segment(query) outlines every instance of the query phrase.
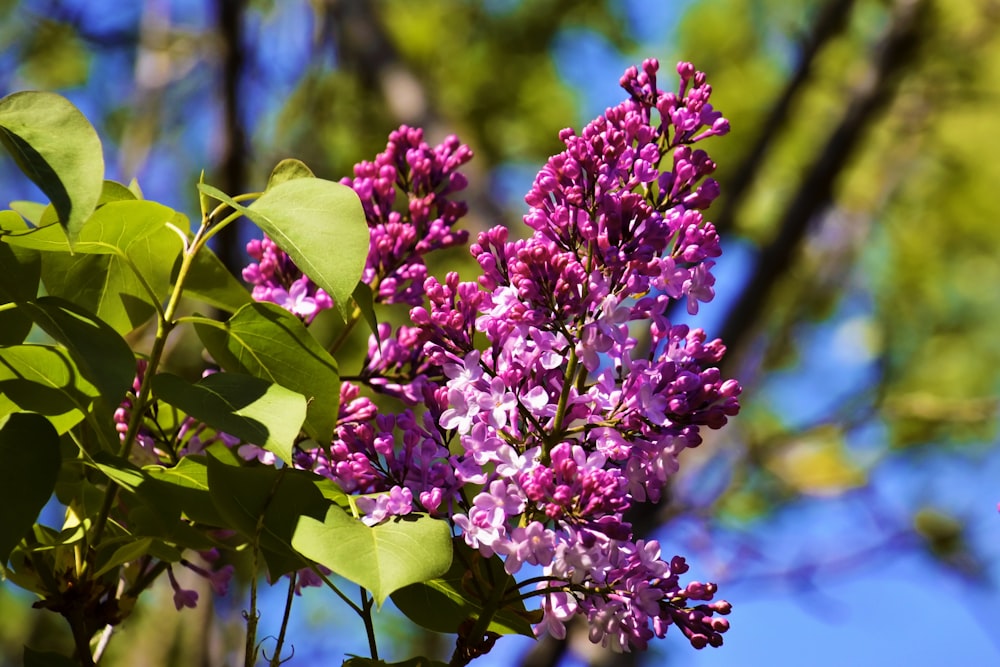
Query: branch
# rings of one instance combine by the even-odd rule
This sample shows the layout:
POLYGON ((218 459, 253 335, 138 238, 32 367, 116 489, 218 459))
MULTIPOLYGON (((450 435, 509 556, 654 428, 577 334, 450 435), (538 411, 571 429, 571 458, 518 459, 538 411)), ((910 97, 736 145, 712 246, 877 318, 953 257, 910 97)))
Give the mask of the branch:
POLYGON ((725 195, 720 211, 714 219, 715 226, 721 232, 729 230, 733 225, 735 212, 741 204, 775 141, 775 137, 784 126, 793 105, 812 73, 814 64, 823 47, 845 29, 855 0, 831 0, 820 11, 810 32, 802 42, 798 65, 762 124, 753 143, 733 175, 726 180, 725 195))
POLYGON ((772 289, 781 277, 785 275, 796 256, 811 221, 831 204, 834 182, 845 166, 867 129, 894 98, 902 72, 912 60, 917 48, 926 37, 925 21, 929 8, 928 0, 897 0, 894 5, 890 25, 869 72, 853 96, 841 121, 808 171, 780 222, 778 234, 759 254, 753 274, 744 286, 741 296, 727 316, 720 335, 729 348, 728 363, 731 367, 739 357, 738 350, 749 342, 749 334, 758 323, 772 289))
MULTIPOLYGON (((243 30, 243 19, 246 7, 246 0, 216 0, 216 24, 221 44, 222 62, 223 147, 219 162, 218 185, 223 192, 237 194, 246 187, 246 166, 248 159, 246 133, 241 115, 240 86, 246 59, 243 30)), ((217 254, 233 275, 239 275, 244 263, 242 251, 239 247, 239 224, 231 224, 218 234, 217 254)))

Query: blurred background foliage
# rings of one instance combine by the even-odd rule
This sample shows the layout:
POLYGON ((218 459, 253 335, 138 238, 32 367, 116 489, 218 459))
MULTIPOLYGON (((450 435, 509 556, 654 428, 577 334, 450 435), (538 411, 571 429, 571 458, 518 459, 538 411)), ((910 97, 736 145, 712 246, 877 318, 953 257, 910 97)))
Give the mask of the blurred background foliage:
MULTIPOLYGON (((661 87, 672 86, 672 62, 689 59, 708 74, 717 104, 733 122, 730 136, 710 141, 724 195, 710 212, 725 237, 715 301, 694 321, 730 346, 725 371, 744 383, 743 414, 687 457, 669 502, 656 517, 635 517, 636 525, 697 562, 699 578, 718 580, 739 614, 740 595, 779 588, 793 591, 822 585, 826 579, 916 553, 973 589, 992 591, 997 570, 996 508, 968 490, 984 488, 982 473, 994 465, 1000 364, 1000 159, 1000 3, 995 0, 535 0, 146 0, 0 0, 0 92, 37 88, 65 93, 95 123, 105 143, 110 176, 126 182, 136 176, 148 197, 193 212, 197 174, 230 193, 259 190, 277 159, 299 156, 321 177, 339 178, 383 148, 387 133, 401 123, 423 126, 432 141, 454 132, 474 148, 467 227, 475 231, 501 222, 517 229, 530 179, 558 144, 559 128, 580 125, 621 98, 616 81, 626 66, 653 55, 663 62, 661 87)), ((108 665, 224 664, 238 647, 241 602, 237 598, 188 623, 149 604, 113 642, 108 665)), ((55 649, 62 629, 42 612, 30 612, 8 587, 0 586, 0 663, 16 664, 23 643, 55 649)), ((38 198, 7 160, 0 165, 4 199, 38 198)), ((520 659, 531 665, 557 664, 568 643, 545 640, 520 659)), ((236 271, 243 263, 244 230, 228 237, 219 251, 236 271)), ((643 658, 588 651, 574 658, 596 664, 641 664, 643 658)), ((385 620, 396 642, 431 649, 442 640, 405 633, 385 620)), ((684 658, 682 642, 669 640, 649 662, 684 658)), ((473 267, 459 252, 435 265, 435 271, 473 267)))

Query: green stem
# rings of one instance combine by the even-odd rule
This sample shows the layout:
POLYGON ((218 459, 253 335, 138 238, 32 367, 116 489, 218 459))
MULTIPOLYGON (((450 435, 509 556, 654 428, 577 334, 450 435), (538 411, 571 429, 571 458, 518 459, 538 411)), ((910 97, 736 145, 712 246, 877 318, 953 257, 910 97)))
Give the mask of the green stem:
POLYGON ((360 591, 362 599, 362 608, 364 613, 362 615, 368 639, 371 658, 374 661, 378 661, 378 652, 371 610, 374 604, 374 599, 369 596, 367 591, 364 587, 360 587, 360 591))
MULTIPOLYGON (((207 228, 207 220, 203 220, 202 224, 191 243, 185 247, 173 291, 163 312, 158 311, 157 330, 150 354, 146 371, 144 375, 132 409, 124 441, 119 456, 124 459, 128 458, 142 422, 148 404, 152 381, 161 360, 170 333, 177 324, 173 320, 176 314, 184 288, 185 281, 197 253, 204 244, 207 228)), ((118 485, 111 481, 107 486, 102 506, 94 524, 91 545, 99 543, 118 492, 118 485)))
POLYGON ((571 348, 567 365, 563 380, 563 384, 551 433, 545 440, 540 460, 543 465, 548 465, 550 461, 550 451, 562 437, 563 425, 566 416, 570 391, 574 384, 578 365, 578 359, 574 348, 571 348))
POLYGON ((279 667, 282 663, 281 656, 292 605, 294 597, 297 573, 294 571, 289 574, 289 583, 285 607, 279 632, 276 642, 275 652, 270 661, 270 667, 279 667))
POLYGON ((253 667, 256 662, 256 634, 259 617, 257 609, 257 583, 258 561, 259 549, 254 544, 253 555, 253 567, 250 579, 250 610, 243 614, 247 624, 244 667, 253 667))

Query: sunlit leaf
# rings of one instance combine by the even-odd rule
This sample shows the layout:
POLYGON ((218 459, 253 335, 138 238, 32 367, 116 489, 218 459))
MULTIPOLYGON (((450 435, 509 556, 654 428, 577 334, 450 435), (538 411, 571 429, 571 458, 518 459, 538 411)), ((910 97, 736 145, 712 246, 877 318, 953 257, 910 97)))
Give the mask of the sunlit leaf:
POLYGON ((369 232, 360 199, 352 189, 339 183, 316 178, 294 178, 272 186, 249 207, 244 207, 220 191, 204 184, 198 185, 202 191, 240 211, 263 230, 295 263, 304 274, 333 297, 342 314, 346 319, 351 296, 361 276, 369 249, 369 232))
POLYGON ((311 169, 301 161, 293 158, 289 158, 281 161, 277 164, 270 175, 266 189, 270 189, 284 182, 298 178, 314 178, 315 176, 311 169))
POLYGON ((373 527, 369 527, 338 506, 330 506, 323 521, 305 515, 300 518, 292 543, 300 553, 369 590, 379 605, 393 592, 408 585, 441 576, 448 570, 452 560, 451 536, 448 522, 423 515, 410 515, 393 519, 373 527))
POLYGON ((12 94, 0 100, 0 142, 12 156, 20 168, 50 199, 58 214, 59 222, 69 239, 75 239, 88 218, 94 211, 102 192, 104 168, 102 147, 96 131, 78 109, 62 96, 49 92, 27 91, 12 94))

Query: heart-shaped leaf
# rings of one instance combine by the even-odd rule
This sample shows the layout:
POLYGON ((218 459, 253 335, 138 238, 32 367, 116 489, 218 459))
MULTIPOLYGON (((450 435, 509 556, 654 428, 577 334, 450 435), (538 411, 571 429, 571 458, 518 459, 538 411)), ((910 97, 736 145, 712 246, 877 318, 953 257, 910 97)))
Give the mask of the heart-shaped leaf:
POLYGON ((451 533, 447 522, 424 515, 409 515, 393 519, 370 528, 338 506, 330 506, 322 522, 305 515, 300 518, 291 545, 305 556, 369 590, 379 605, 393 592, 408 585, 438 577, 447 572, 452 560, 451 533))

